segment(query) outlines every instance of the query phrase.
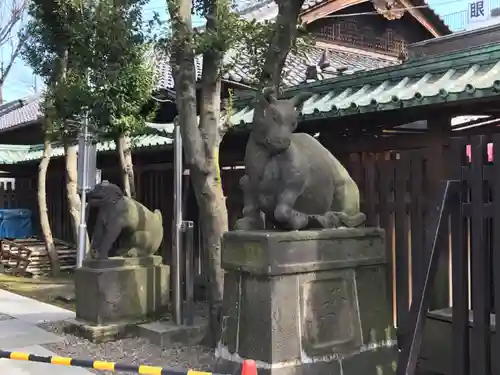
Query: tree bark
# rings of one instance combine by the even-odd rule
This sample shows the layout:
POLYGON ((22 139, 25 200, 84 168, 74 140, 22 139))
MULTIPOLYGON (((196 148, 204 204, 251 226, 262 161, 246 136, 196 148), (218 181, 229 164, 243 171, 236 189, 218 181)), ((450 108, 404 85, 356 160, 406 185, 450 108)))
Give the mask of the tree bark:
POLYGON ((60 265, 59 258, 53 239, 48 213, 46 193, 46 185, 47 171, 50 161, 52 148, 49 137, 46 134, 44 141, 43 155, 39 165, 38 182, 38 196, 39 216, 41 228, 49 258, 51 265, 52 276, 57 277, 60 272, 60 265))
POLYGON ((222 137, 220 122, 220 108, 221 82, 217 77, 218 70, 213 68, 212 63, 206 63, 210 56, 204 56, 204 70, 202 78, 200 124, 200 129, 203 135, 206 157, 205 171, 197 166, 192 166, 190 170, 194 189, 200 211, 200 215, 203 237, 203 250, 206 255, 208 276, 210 311, 210 328, 205 338, 205 342, 212 346, 217 344, 221 332, 219 312, 223 295, 223 271, 221 267, 221 237, 228 229, 228 216, 225 197, 223 191, 219 163, 219 147, 222 137))
MULTIPOLYGON (((77 155, 78 145, 71 145, 64 139, 65 162, 66 176, 66 191, 71 223, 72 227, 74 244, 78 245, 78 235, 80 220, 81 200, 77 188, 77 155)), ((87 252, 90 251, 88 234, 86 234, 87 252)))
POLYGON ((115 140, 116 148, 119 157, 122 177, 122 184, 124 192, 126 196, 135 199, 136 197, 135 179, 134 174, 132 157, 131 150, 131 144, 130 137, 126 134, 120 134, 120 136, 115 140))
MULTIPOLYGON (((181 0, 176 3, 169 1, 169 9, 174 31, 174 46, 172 55, 179 125, 182 133, 185 158, 190 169, 191 177, 200 212, 200 217, 203 235, 202 250, 206 256, 208 276, 208 296, 210 304, 210 324, 204 342, 213 347, 217 344, 220 332, 220 309, 223 296, 223 272, 221 266, 221 235, 228 230, 227 210, 224 197, 218 161, 219 145, 221 140, 220 121, 221 82, 219 78, 222 54, 214 49, 205 53, 203 57, 203 69, 202 78, 200 123, 198 127, 196 112, 196 81, 194 59, 194 52, 192 46, 191 1, 181 0)), ((217 28, 216 17, 208 15, 206 31, 217 28)), ((209 13, 215 15, 217 4, 215 0, 209 13)))

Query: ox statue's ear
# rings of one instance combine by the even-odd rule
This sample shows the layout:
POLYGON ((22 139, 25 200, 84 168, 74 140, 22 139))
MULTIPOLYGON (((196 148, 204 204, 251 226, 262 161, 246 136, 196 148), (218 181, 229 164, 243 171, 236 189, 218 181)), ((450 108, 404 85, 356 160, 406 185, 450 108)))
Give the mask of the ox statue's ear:
POLYGON ((273 104, 277 101, 276 97, 276 93, 274 89, 270 87, 265 87, 262 91, 257 93, 258 98, 260 102, 266 104, 266 105, 273 104))
POLYGON ((315 95, 311 92, 302 92, 290 99, 294 106, 296 107, 300 105, 312 96, 315 95))

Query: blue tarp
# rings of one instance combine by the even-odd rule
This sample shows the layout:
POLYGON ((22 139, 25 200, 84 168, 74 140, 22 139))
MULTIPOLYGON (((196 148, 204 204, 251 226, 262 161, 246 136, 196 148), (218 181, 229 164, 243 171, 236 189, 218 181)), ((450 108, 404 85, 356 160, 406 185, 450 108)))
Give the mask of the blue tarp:
POLYGON ((0 209, 0 238, 12 238, 17 239, 29 237, 33 235, 32 224, 32 214, 31 210, 27 209, 0 209))

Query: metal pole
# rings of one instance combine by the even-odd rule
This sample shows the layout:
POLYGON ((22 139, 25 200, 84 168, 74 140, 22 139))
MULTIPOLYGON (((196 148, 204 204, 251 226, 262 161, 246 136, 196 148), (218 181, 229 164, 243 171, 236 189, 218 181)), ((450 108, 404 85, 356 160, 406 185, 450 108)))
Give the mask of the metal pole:
POLYGON ((81 198, 80 221, 78 231, 78 248, 76 268, 80 268, 81 267, 86 254, 86 235, 87 231, 86 218, 86 197, 88 181, 88 174, 87 170, 88 164, 88 145, 89 141, 88 126, 88 111, 85 115, 82 134, 79 137, 83 137, 84 145, 82 152, 83 152, 82 159, 83 157, 82 166, 82 176, 83 180, 81 194, 81 198))
POLYGON ((181 262, 182 218, 182 177, 183 173, 182 152, 182 141, 179 123, 175 122, 175 141, 174 145, 175 149, 174 156, 174 224, 175 226, 173 236, 173 259, 172 263, 173 267, 173 319, 176 325, 182 325, 182 291, 181 268, 181 262))
POLYGON ((183 247, 186 259, 185 266, 186 292, 185 315, 185 325, 192 326, 194 322, 193 312, 194 300, 194 248, 193 250, 194 242, 194 225, 193 221, 183 221, 183 230, 184 234, 183 239, 183 247))

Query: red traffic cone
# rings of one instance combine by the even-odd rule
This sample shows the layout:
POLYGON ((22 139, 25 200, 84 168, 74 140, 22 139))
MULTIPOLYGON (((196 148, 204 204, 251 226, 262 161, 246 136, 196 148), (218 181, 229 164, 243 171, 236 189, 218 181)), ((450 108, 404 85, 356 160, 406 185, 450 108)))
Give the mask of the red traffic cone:
POLYGON ((244 360, 243 363, 242 367, 242 371, 241 375, 257 375, 257 371, 256 362, 253 360, 244 360))

